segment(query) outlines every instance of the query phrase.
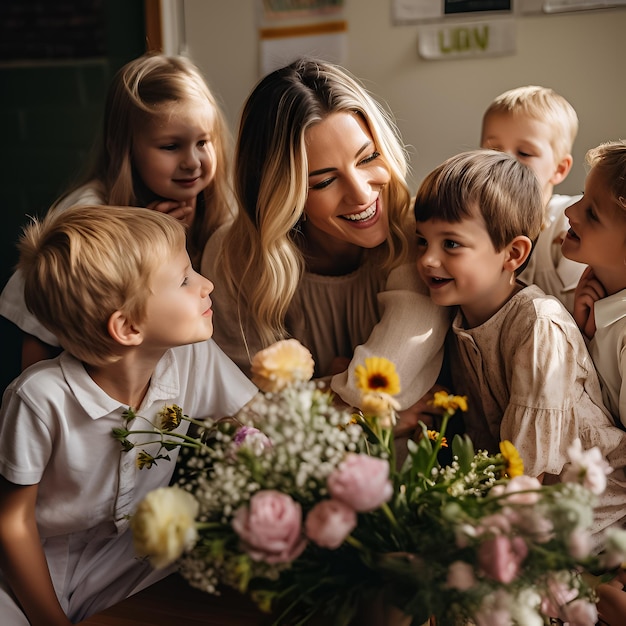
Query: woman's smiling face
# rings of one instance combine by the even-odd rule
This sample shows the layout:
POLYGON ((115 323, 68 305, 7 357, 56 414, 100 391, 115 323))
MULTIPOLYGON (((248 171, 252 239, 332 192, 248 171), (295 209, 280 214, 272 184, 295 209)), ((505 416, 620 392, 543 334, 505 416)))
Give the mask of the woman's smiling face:
POLYGON ((389 233, 388 213, 384 197, 381 191, 390 179, 390 173, 374 142, 373 138, 366 124, 359 115, 345 112, 331 114, 306 132, 306 148, 308 163, 308 179, 309 189, 305 209, 307 221, 307 238, 323 238, 326 246, 334 239, 340 249, 347 243, 364 248, 373 248, 384 242, 389 233))

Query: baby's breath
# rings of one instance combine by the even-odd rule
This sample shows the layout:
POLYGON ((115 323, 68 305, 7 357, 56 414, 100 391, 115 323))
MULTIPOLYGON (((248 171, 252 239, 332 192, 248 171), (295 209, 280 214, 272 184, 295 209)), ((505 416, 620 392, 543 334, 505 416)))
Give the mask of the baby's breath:
MULTIPOLYGON (((308 357, 292 342, 255 361, 257 375, 267 376, 268 386, 234 416, 214 423, 192 422, 199 430, 196 438, 183 436, 181 446, 189 446, 177 483, 198 501, 197 544, 180 558, 181 572, 191 585, 209 593, 218 593, 222 584, 250 592, 261 607, 277 612, 275 624, 307 623, 316 611, 339 626, 350 623, 358 602, 388 591, 390 601, 421 624, 434 615, 440 624, 488 623, 495 612, 510 623, 542 623, 552 588, 584 604, 591 611, 597 596, 581 573, 586 568, 603 575, 626 560, 626 534, 612 537, 606 553, 581 553, 581 542, 572 550, 573 541, 588 535, 593 521, 594 494, 583 485, 572 483, 543 486, 535 479, 522 475, 522 462, 512 443, 504 441, 498 454, 475 449, 468 437, 445 438, 447 422, 468 409, 466 398, 440 391, 433 402, 443 412, 438 432, 421 424, 401 467, 396 465, 393 432, 387 411, 395 411, 394 402, 382 395, 383 405, 370 402, 368 411, 339 410, 319 382, 300 380, 312 370, 308 357), (333 548, 325 547, 309 534, 308 520, 319 505, 339 506, 333 481, 360 452, 360 458, 385 467, 385 487, 391 495, 374 506, 351 509, 354 522, 333 548), (249 543, 240 515, 252 526, 250 511, 259 493, 289 498, 297 520, 295 543, 301 550, 278 561, 249 543), (452 458, 446 465, 439 461, 440 448, 449 443, 452 458), (291 377, 290 354, 299 356, 295 379, 291 377), (280 366, 279 376, 271 369, 272 364, 280 366), (385 415, 378 415, 375 406, 383 407, 385 415)), ((152 456, 142 448, 137 453, 137 464, 145 467, 165 459, 176 433, 167 430, 187 418, 179 407, 165 407, 157 420, 162 429, 141 431, 157 449, 152 456)), ((400 388, 393 363, 376 357, 358 370, 358 383, 365 393, 385 394, 400 388)), ((114 435, 126 451, 145 444, 129 429, 140 417, 130 408, 114 435)), ((584 475, 594 456, 574 446, 578 467, 572 475, 584 475)))

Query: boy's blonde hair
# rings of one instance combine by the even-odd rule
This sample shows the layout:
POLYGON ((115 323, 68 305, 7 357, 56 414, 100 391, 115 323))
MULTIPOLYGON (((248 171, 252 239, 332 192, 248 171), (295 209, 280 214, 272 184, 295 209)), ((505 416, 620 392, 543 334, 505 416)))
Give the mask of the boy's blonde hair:
POLYGON ((591 168, 596 168, 604 174, 607 180, 610 191, 613 196, 615 201, 621 208, 626 210, 626 141, 621 140, 619 141, 611 141, 603 143, 596 147, 589 150, 586 154, 586 163, 591 168))
MULTIPOLYGON (((415 220, 419 223, 432 219, 455 223, 471 216, 477 209, 484 219, 488 233, 496 251, 500 251, 516 237, 521 235, 526 236, 534 243, 540 233, 543 220, 543 204, 540 186, 532 170, 509 154, 491 150, 482 149, 465 152, 450 158, 426 176, 417 192, 414 207, 415 220)), ((516 273, 521 272, 528 261, 516 273)))
POLYGON ((113 362, 119 358, 119 345, 109 334, 107 326, 112 313, 120 311, 133 323, 143 319, 148 298, 152 294, 151 282, 154 272, 177 251, 185 248, 185 228, 180 222, 162 213, 141 208, 101 206, 77 206, 62 212, 50 212, 41 222, 36 220, 25 228, 19 244, 20 258, 18 266, 23 273, 25 283, 24 294, 27 307, 49 331, 57 337, 62 347, 84 362, 95 366, 113 362))
POLYGON ((575 109, 565 98, 549 88, 531 85, 510 89, 496 97, 488 107, 483 116, 483 127, 489 116, 496 114, 523 115, 548 124, 552 130, 550 142, 557 163, 571 153, 578 130, 579 122, 575 109))

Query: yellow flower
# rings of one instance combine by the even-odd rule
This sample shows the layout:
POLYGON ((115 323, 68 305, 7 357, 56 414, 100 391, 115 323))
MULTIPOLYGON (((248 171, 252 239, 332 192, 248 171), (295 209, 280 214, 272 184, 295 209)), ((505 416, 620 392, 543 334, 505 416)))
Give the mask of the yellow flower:
POLYGON ((397 419, 396 412, 400 406, 394 398, 385 392, 367 392, 362 395, 360 407, 366 419, 376 418, 381 428, 392 428, 395 424, 397 419))
POLYGON ((278 342, 259 352, 253 357, 251 366, 252 380, 263 392, 278 392, 290 384, 299 381, 309 381, 313 375, 314 363, 311 353, 295 339, 289 339, 278 342))
POLYGON ((361 365, 357 366, 355 370, 357 381, 357 387, 364 392, 383 392, 392 396, 400 393, 400 380, 393 363, 387 359, 382 357, 369 357, 365 359, 365 366, 361 365))
POLYGON ((160 429, 167 431, 172 431, 180 425, 183 414, 182 408, 175 404, 173 405, 165 406, 157 415, 160 420, 160 429))
POLYGON ((141 556, 148 556, 153 567, 157 569, 162 569, 177 560, 185 550, 191 548, 197 540, 197 532, 195 526, 195 519, 199 511, 199 504, 193 496, 178 486, 160 488, 152 491, 142 500, 129 523, 133 534, 133 541, 136 553, 141 556))
POLYGON ((154 457, 148 453, 142 450, 138 454, 136 458, 136 464, 139 470, 146 468, 150 470, 155 461, 154 457))
POLYGON ((506 462, 506 475, 510 478, 512 478, 523 475, 524 471, 524 465, 519 453, 513 444, 509 440, 505 440, 499 443, 500 451, 506 462))
MULTIPOLYGON (((427 430, 427 434, 429 439, 433 441, 436 441, 439 434, 437 431, 433 430, 427 430)), ((444 436, 441 441, 441 447, 448 447, 448 445, 446 437, 444 436)))
POLYGON ((433 406, 443 408, 444 410, 453 411, 459 410, 466 412, 468 407, 467 404, 467 397, 449 394, 444 391, 439 391, 434 393, 432 404, 433 406))

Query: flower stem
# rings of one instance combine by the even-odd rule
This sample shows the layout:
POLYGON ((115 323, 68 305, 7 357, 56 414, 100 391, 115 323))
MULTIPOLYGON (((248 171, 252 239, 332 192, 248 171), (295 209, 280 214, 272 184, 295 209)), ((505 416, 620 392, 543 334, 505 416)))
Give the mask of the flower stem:
POLYGON ((429 477, 434 466, 437 460, 437 456, 441 448, 441 446, 446 430, 448 421, 453 414, 450 410, 446 410, 443 416, 441 426, 430 457, 427 464, 425 476, 429 477))

